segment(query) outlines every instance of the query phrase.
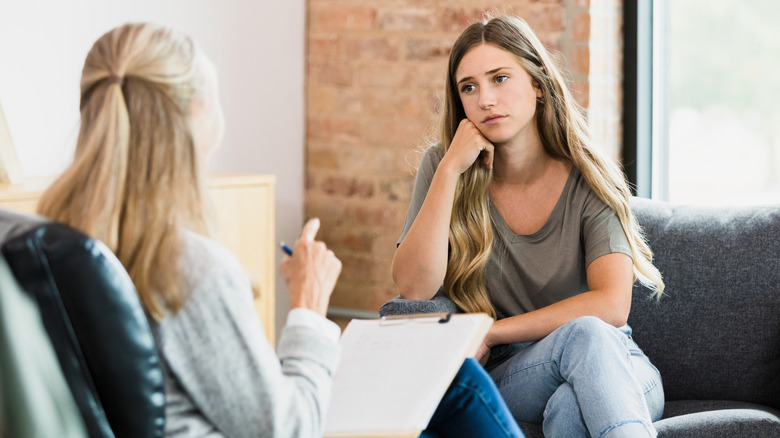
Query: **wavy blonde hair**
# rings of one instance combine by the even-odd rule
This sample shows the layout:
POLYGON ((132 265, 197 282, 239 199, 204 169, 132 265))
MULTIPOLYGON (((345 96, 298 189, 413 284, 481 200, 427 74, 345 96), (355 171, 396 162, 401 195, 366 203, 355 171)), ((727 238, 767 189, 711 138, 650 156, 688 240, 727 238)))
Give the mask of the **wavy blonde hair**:
POLYGON ((167 28, 151 24, 128 24, 108 32, 96 41, 88 54, 82 71, 80 104, 81 122, 73 163, 42 195, 38 208, 40 214, 69 225, 105 243, 118 257, 132 278, 143 306, 151 316, 160 320, 167 310, 175 314, 187 300, 178 287, 178 258, 182 246, 180 230, 185 228, 207 235, 211 234, 203 204, 203 171, 190 126, 190 105, 193 98, 201 98, 204 80, 195 43, 188 37, 167 28))
MULTIPOLYGON (((444 104, 441 115, 438 147, 442 156, 448 149, 459 124, 466 116, 456 85, 456 71, 462 59, 468 51, 480 44, 490 44, 512 53, 531 77, 534 86, 542 91, 543 98, 538 101, 535 118, 543 146, 551 157, 569 159, 583 176, 588 185, 601 200, 616 213, 630 244, 634 265, 634 277, 653 291, 656 298, 663 293, 664 285, 661 275, 652 262, 652 252, 646 241, 642 230, 632 214, 629 205, 630 191, 625 177, 616 162, 591 145, 586 119, 565 84, 564 78, 541 42, 524 20, 510 16, 501 16, 472 24, 458 37, 450 53, 444 104)), ((483 275, 492 248, 493 233, 489 210, 489 189, 492 173, 477 162, 461 175, 457 184, 449 232, 450 254, 444 282, 446 293, 458 306, 468 312, 485 312, 495 317, 495 311, 487 295, 483 275)))

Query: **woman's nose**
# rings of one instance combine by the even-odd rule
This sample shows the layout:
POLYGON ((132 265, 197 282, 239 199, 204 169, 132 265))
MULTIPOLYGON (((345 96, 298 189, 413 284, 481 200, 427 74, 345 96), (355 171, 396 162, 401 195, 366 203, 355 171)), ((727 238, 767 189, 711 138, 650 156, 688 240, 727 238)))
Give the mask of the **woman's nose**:
POLYGON ((488 88, 481 88, 478 103, 479 107, 484 110, 490 109, 491 107, 495 106, 496 102, 496 97, 494 92, 488 88))

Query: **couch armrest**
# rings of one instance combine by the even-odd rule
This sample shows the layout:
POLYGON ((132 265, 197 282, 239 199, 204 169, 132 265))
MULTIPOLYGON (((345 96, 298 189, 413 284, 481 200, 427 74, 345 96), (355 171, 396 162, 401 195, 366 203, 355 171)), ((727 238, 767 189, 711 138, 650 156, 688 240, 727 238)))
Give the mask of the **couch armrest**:
POLYGON ((430 300, 412 300, 404 299, 399 296, 394 298, 383 304, 379 310, 380 316, 404 315, 408 314, 425 313, 437 313, 442 312, 463 313, 441 290, 430 300))

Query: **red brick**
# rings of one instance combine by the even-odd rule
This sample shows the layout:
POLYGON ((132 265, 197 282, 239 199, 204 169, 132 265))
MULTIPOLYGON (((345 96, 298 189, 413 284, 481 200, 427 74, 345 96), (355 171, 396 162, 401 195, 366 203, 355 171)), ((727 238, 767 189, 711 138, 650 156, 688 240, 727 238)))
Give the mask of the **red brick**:
POLYGON ((342 7, 327 5, 309 8, 309 29, 314 31, 323 30, 367 30, 373 28, 376 17, 376 12, 374 9, 365 7, 342 7))
POLYGON ((344 176, 328 176, 323 178, 320 184, 320 189, 325 193, 331 195, 335 195, 347 197, 353 197, 367 198, 373 196, 375 190, 373 181, 361 180, 354 177, 344 176))
POLYGON ((408 148, 414 144, 418 144, 425 134, 430 125, 429 121, 423 118, 419 119, 408 118, 410 119, 365 120, 361 125, 361 137, 371 145, 386 146, 394 146, 402 148, 408 148))
POLYGON ((376 311, 373 307, 374 303, 374 295, 371 285, 355 284, 348 283, 346 279, 349 278, 343 271, 338 283, 330 300, 330 305, 336 307, 340 307, 359 310, 363 310, 376 311))
POLYGON ((381 196, 388 201, 410 201, 414 182, 411 178, 388 178, 381 182, 380 189, 381 196))
POLYGON ((351 228, 330 226, 323 229, 323 231, 319 234, 323 240, 329 242, 329 245, 334 252, 337 250, 347 251, 366 254, 370 254, 375 236, 365 231, 357 231, 351 228))
POLYGON ((317 169, 338 170, 339 166, 339 155, 336 150, 322 149, 314 149, 310 147, 306 149, 306 164, 309 169, 317 169))
POLYGON ((308 103, 310 110, 319 113, 354 114, 360 113, 362 109, 362 97, 358 91, 351 89, 319 86, 315 84, 310 84, 307 93, 308 103))
POLYGON ((411 8, 407 9, 387 9, 379 12, 377 21, 380 28, 386 30, 429 30, 435 28, 437 23, 435 11, 430 9, 422 9, 411 8))
POLYGON ((319 217, 324 227, 338 226, 343 216, 341 204, 335 199, 321 194, 315 196, 310 192, 306 195, 305 208, 305 213, 306 217, 319 217))
POLYGON ((428 111, 427 104, 428 102, 424 93, 417 92, 401 86, 401 87, 380 88, 367 91, 365 98, 365 104, 366 112, 374 117, 382 117, 399 115, 413 117, 420 117, 428 111), (403 91, 399 91, 395 88, 401 88, 403 91))
POLYGON ((344 120, 331 117, 320 118, 316 117, 309 117, 307 121, 307 138, 312 139, 324 139, 336 141, 354 140, 358 138, 360 130, 359 125, 354 119, 348 119, 344 120))
POLYGON ((571 56, 571 62, 569 67, 571 72, 576 75, 587 75, 590 70, 590 60, 589 56, 590 54, 589 50, 587 46, 579 46, 573 48, 571 56))
POLYGON ((349 86, 353 84, 354 70, 351 66, 338 62, 330 61, 326 63, 308 64, 307 76, 310 83, 315 82, 321 84, 327 84, 341 86, 349 86))
POLYGON ((578 13, 572 21, 572 37, 574 41, 581 42, 588 42, 590 35, 590 14, 586 13, 578 13))
POLYGON ((534 31, 538 33, 544 33, 563 30, 563 9, 561 5, 539 4, 533 4, 529 9, 525 18, 534 31))
POLYGON ((341 42, 338 36, 331 34, 332 35, 314 36, 309 36, 307 39, 307 61, 312 62, 325 62, 332 61, 340 56, 341 42))
MULTIPOLYGON (((345 279, 345 282, 370 284, 374 277, 375 265, 372 257, 363 255, 352 254, 344 252, 340 253, 333 251, 341 260, 343 265, 342 269, 341 278, 345 279)), ((329 244, 331 242, 324 241, 329 244)))
POLYGON ((389 225, 397 222, 397 214, 396 209, 389 208, 385 202, 383 205, 374 207, 364 205, 360 205, 348 208, 346 212, 353 221, 359 225, 379 227, 386 227, 389 225))
POLYGON ((400 43, 396 40, 385 37, 352 37, 344 41, 344 53, 346 62, 352 63, 356 61, 375 60, 395 61, 399 59, 400 55, 400 43))
POLYGON ((409 65, 405 65, 395 62, 373 62, 358 66, 357 79, 358 86, 370 89, 377 87, 395 88, 400 87, 408 87, 410 82, 417 76, 416 69, 410 69, 409 65))
POLYGON ((482 9, 472 8, 461 8, 447 7, 442 14, 441 27, 444 31, 457 32, 461 32, 472 23, 482 20, 486 12, 482 9))
POLYGON ((430 37, 428 38, 411 38, 406 41, 407 59, 412 60, 416 60, 447 59, 455 39, 454 37, 430 37))
POLYGON ((414 83, 416 88, 434 89, 437 92, 443 92, 445 86, 448 60, 447 58, 440 58, 440 59, 425 61, 416 61, 413 66, 414 78, 414 83))

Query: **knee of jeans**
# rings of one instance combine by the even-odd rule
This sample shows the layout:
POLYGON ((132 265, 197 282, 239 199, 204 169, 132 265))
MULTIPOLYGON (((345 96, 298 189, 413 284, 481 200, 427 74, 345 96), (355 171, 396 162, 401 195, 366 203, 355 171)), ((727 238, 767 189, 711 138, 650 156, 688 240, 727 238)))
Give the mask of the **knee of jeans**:
POLYGON ((595 316, 586 316, 577 318, 569 322, 562 327, 565 334, 563 338, 567 344, 573 342, 579 345, 588 345, 595 346, 600 345, 604 346, 608 345, 612 345, 616 342, 626 345, 626 338, 619 330, 595 316))
POLYGON ((594 316, 583 316, 585 317, 580 317, 573 320, 563 326, 566 327, 570 330, 586 335, 592 335, 601 336, 605 333, 611 332, 614 327, 608 324, 599 318, 594 316))

